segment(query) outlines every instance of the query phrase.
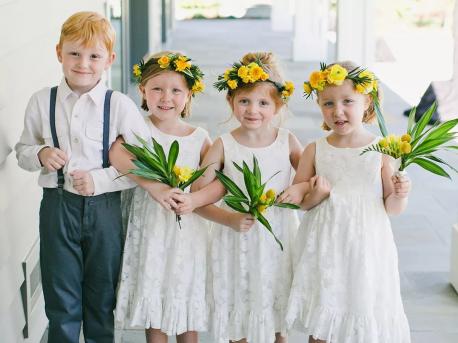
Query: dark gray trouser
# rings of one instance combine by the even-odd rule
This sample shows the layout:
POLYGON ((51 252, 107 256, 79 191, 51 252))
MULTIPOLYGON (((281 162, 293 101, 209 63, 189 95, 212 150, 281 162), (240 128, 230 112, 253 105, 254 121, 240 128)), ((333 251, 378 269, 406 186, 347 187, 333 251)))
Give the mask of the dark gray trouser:
POLYGON ((44 189, 40 210, 40 262, 46 314, 49 320, 48 343, 78 343, 82 321, 85 343, 112 343, 114 339, 114 324, 113 311, 115 306, 116 292, 122 249, 122 225, 120 203, 120 192, 108 193, 92 197, 85 197, 64 191, 60 193, 57 189, 44 189))

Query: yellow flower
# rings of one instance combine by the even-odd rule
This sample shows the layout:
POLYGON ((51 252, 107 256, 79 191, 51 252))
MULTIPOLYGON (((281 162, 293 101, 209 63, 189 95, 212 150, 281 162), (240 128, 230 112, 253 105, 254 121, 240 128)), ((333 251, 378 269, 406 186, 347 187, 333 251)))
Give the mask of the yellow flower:
POLYGON ((141 70, 138 64, 135 64, 133 67, 133 74, 136 78, 137 77, 141 76, 141 70))
POLYGON ((287 98, 291 95, 287 90, 283 90, 281 94, 282 99, 283 98, 287 98))
POLYGON ((251 82, 254 82, 259 80, 264 72, 262 68, 257 65, 256 65, 251 68, 250 67, 250 72, 251 82))
POLYGON ((185 183, 183 182, 187 182, 192 175, 193 174, 193 170, 190 168, 185 166, 180 169, 180 173, 178 176, 179 181, 185 183))
POLYGON ((173 168, 173 170, 174 174, 178 177, 179 176, 181 172, 181 168, 179 166, 175 165, 173 168))
POLYGON ((387 139, 386 138, 382 138, 378 143, 379 146, 383 148, 387 148, 389 144, 387 139))
POLYGON ((244 66, 241 66, 238 70, 237 74, 238 74, 239 77, 243 79, 243 78, 247 78, 249 74, 249 70, 248 67, 244 66))
POLYGON ((191 67, 191 63, 188 61, 186 61, 186 58, 182 56, 181 55, 175 63, 176 68, 175 69, 176 71, 181 72, 191 67))
POLYGON ((158 64, 161 66, 159 67, 164 69, 169 67, 170 59, 167 55, 163 55, 165 56, 161 56, 158 60, 158 64))
POLYGON ((275 199, 276 195, 276 193, 274 189, 269 189, 266 193, 267 198, 271 199, 275 199))
POLYGON ((259 201, 263 204, 267 201, 267 197, 265 193, 261 195, 259 199, 259 201))
POLYGON ((236 89, 237 87, 237 80, 229 80, 228 82, 227 80, 227 85, 232 89, 236 89))
POLYGON ((330 84, 338 85, 342 85, 343 82, 348 74, 347 70, 338 64, 336 64, 327 69, 329 70, 328 71, 327 80, 330 84))
POLYGON ((402 142, 400 146, 400 150, 403 154, 407 154, 411 152, 411 147, 410 143, 403 141, 405 142, 402 142))
POLYGON ((311 73, 309 83, 312 88, 318 90, 318 91, 322 91, 326 83, 325 74, 320 71, 315 71, 311 73))
POLYGON ((371 72, 367 70, 365 70, 358 74, 359 79, 360 78, 365 78, 366 80, 367 81, 356 85, 356 89, 359 93, 363 94, 367 94, 371 93, 375 88, 376 90, 376 84, 375 75, 371 72))
POLYGON ((312 89, 309 83, 308 82, 304 82, 303 87, 305 93, 310 94, 312 93, 312 89))
POLYGON ((202 92, 205 88, 205 87, 204 83, 200 80, 196 80, 193 86, 192 87, 191 91, 194 93, 202 92))
POLYGON ((250 63, 249 63, 247 67, 251 69, 252 68, 257 66, 258 68, 259 66, 256 62, 252 62, 250 63))
POLYGON ((229 74, 232 70, 232 68, 229 68, 225 71, 224 76, 224 80, 229 80, 229 74))
POLYGON ((269 74, 263 71, 263 72, 260 77, 262 81, 266 81, 269 77, 269 74))
POLYGON ((293 83, 290 81, 286 81, 284 85, 285 89, 292 94, 295 88, 293 83))
POLYGON ((259 205, 258 204, 257 209, 260 213, 264 213, 267 208, 267 206, 265 205, 259 205))
POLYGON ((401 136, 401 141, 404 142, 410 143, 411 141, 411 136, 409 134, 405 134, 401 136))

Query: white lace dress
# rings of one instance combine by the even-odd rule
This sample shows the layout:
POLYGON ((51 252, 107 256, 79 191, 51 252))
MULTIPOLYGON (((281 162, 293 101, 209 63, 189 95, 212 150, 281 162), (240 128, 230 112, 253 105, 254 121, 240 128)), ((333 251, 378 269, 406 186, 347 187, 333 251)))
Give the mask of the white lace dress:
POLYGON ((325 137, 316 142, 316 173, 326 177, 330 182, 332 187, 330 197, 304 214, 298 233, 294 249, 294 278, 290 294, 286 320, 289 328, 294 322, 308 334, 331 343, 410 343, 410 333, 401 298, 397 251, 395 245, 389 219, 384 207, 381 177, 381 154, 374 152, 360 155, 362 148, 337 148, 329 144, 325 137))
MULTIPOLYGON (((118 326, 124 328, 135 327, 160 329, 168 335, 180 334, 187 331, 207 331, 208 313, 206 299, 206 276, 207 268, 206 257, 208 249, 208 222, 193 214, 182 216, 181 230, 177 224, 175 214, 165 210, 140 187, 136 187, 134 193, 130 209, 120 282, 118 293, 115 317, 118 326)), ((178 166, 187 166, 194 169, 199 166, 201 148, 208 134, 203 128, 198 128, 190 135, 183 137, 168 135, 161 132, 147 119, 153 137, 164 147, 166 155, 174 139, 179 142, 180 150, 177 162, 178 166)))
MULTIPOLYGON (((276 332, 281 332, 292 277, 291 252, 290 246, 298 225, 297 213, 293 210, 271 207, 265 212, 265 216, 270 223, 276 235, 283 242, 284 250, 283 252, 270 233, 258 221, 247 233, 240 233, 226 226, 215 225, 212 231, 211 246, 211 271, 209 293, 212 305, 211 324, 215 341, 239 340, 246 337, 250 343, 274 343, 276 332)), ((233 180, 246 193, 242 175, 233 165, 232 160, 241 165, 243 159, 252 168, 253 154, 257 157, 264 182, 277 171, 282 171, 267 183, 265 190, 273 188, 279 193, 289 186, 292 169, 289 158, 289 131, 280 128, 276 140, 270 146, 262 148, 251 148, 238 144, 230 133, 222 136, 224 151, 224 173, 233 180)), ((231 210, 224 204, 225 209, 231 210)))

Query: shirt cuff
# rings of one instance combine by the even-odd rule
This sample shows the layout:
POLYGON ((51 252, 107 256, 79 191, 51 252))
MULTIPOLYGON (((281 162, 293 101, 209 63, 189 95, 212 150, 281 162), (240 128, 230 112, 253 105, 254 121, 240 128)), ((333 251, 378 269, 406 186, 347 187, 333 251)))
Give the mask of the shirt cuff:
POLYGON ((43 166, 40 161, 38 155, 39 152, 43 149, 51 146, 45 145, 40 145, 35 147, 34 152, 32 155, 32 157, 31 161, 32 165, 35 169, 39 169, 43 168, 43 166))
POLYGON ((127 176, 116 178, 120 175, 114 167, 100 169, 92 170, 91 169, 90 173, 92 177, 94 185, 94 195, 99 195, 105 193, 118 191, 127 189, 135 187, 136 183, 127 176))

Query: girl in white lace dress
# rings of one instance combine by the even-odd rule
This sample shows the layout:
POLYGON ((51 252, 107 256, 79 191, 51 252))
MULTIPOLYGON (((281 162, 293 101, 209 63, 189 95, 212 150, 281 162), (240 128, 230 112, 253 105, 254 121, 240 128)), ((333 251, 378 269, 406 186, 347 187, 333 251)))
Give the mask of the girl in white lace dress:
MULTIPOLYGON (((182 217, 180 229, 174 212, 169 209, 178 206, 172 198, 181 191, 159 183, 134 178, 142 186, 135 189, 130 207, 120 284, 118 294, 115 320, 123 327, 145 327, 148 342, 167 342, 167 335, 177 335, 177 342, 197 342, 197 331, 206 331, 208 319, 206 297, 206 261, 208 226, 206 222, 197 215, 192 214, 182 217)), ((178 140, 180 149, 176 165, 195 169, 199 167, 201 159, 210 145, 208 133, 204 129, 186 124, 181 118, 188 115, 191 96, 197 89, 192 85, 201 80, 193 73, 194 78, 187 79, 184 73, 176 70, 180 60, 191 63, 176 53, 164 52, 153 56, 136 70, 143 101, 142 107, 150 113, 145 119, 152 137, 163 146, 166 156, 173 141, 178 140)), ((111 153, 111 160, 121 171, 131 168, 124 153, 118 145, 111 153)), ((190 66, 180 65, 189 71, 190 66)))
MULTIPOLYGON (((209 296, 212 306, 211 320, 214 342, 223 341, 259 343, 285 342, 287 340, 280 336, 292 275, 290 248, 298 223, 295 211, 273 207, 269 208, 265 214, 275 233, 285 246, 283 252, 270 233, 250 215, 235 212, 223 203, 221 207, 207 206, 197 212, 216 223, 212 230, 209 261, 211 269, 209 280, 209 296)), ((253 154, 258 159, 263 182, 267 182, 266 189, 274 188, 278 193, 290 185, 292 168, 297 166, 302 149, 296 137, 286 129, 274 127, 271 122, 279 114, 292 90, 286 83, 286 88, 271 53, 249 53, 243 57, 240 68, 224 80, 229 82, 234 75, 249 75, 248 66, 257 72, 267 73, 264 77, 265 81, 260 80, 246 83, 240 78, 235 88, 231 86, 226 97, 235 117, 241 123, 236 129, 218 138, 210 149, 204 160, 204 165, 213 163, 207 171, 204 177, 195 184, 199 188, 213 181, 215 177, 215 170, 220 170, 235 182, 246 193, 242 174, 234 167, 233 161, 240 164, 244 161, 252 168, 253 154), (281 172, 268 181, 277 170, 281 172)), ((224 194, 224 189, 219 181, 215 181, 198 192, 191 193, 193 207, 214 202, 224 194), (213 193, 219 194, 210 201, 213 193)))
MULTIPOLYGON (((310 336, 310 342, 348 343, 410 343, 409 327, 401 300, 397 253, 388 215, 401 213, 406 208, 410 182, 406 177, 393 176, 393 169, 387 156, 374 152, 359 155, 364 148, 377 142, 378 138, 364 128, 363 124, 375 118, 373 97, 377 96, 376 81, 372 73, 349 73, 356 67, 348 62, 327 67, 328 77, 321 85, 324 89, 315 91, 324 121, 323 127, 331 133, 307 146, 302 156, 292 188, 301 187, 300 181, 311 181, 311 188, 301 204, 306 211, 299 228, 294 250, 294 276, 286 318, 288 326, 292 326, 294 322, 310 336), (366 75, 366 82, 358 83, 366 75)), ((308 89, 311 93, 321 75, 312 73, 310 82, 312 89, 308 89)))

